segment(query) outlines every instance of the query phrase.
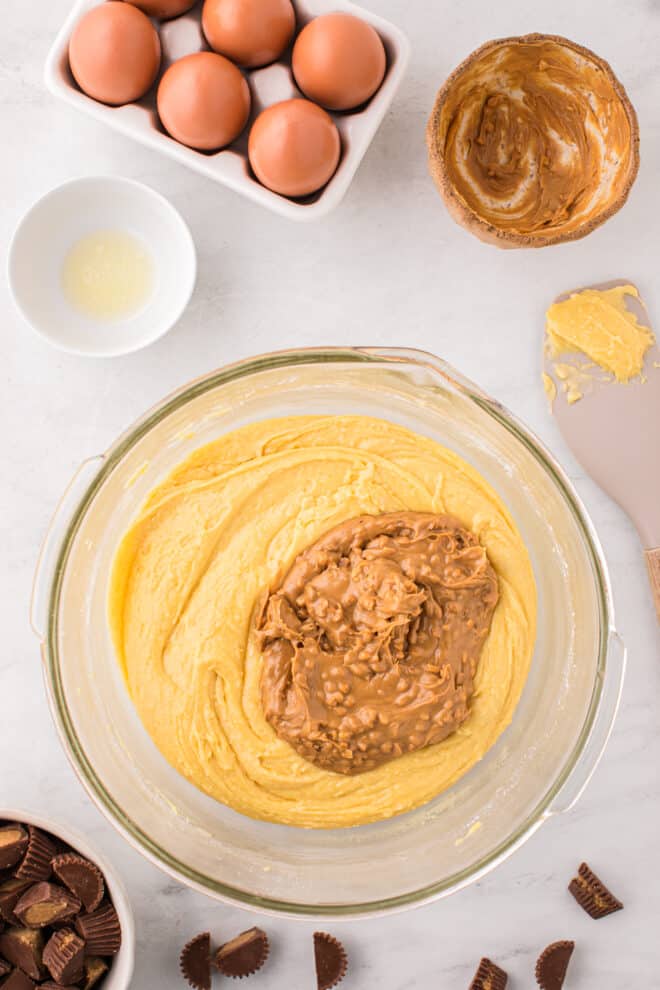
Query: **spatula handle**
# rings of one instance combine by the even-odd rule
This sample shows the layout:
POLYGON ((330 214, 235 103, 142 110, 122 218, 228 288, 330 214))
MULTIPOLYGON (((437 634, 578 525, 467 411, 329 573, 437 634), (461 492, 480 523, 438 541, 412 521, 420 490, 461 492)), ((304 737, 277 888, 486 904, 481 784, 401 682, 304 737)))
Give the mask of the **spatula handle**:
POLYGON ((644 551, 649 574, 650 583, 659 622, 660 620, 660 547, 644 551))

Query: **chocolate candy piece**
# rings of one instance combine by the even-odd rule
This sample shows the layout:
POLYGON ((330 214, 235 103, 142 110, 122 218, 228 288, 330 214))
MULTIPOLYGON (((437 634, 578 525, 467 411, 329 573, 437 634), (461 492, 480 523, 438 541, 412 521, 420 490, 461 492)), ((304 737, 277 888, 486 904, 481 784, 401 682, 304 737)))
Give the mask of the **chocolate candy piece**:
POLYGON ((180 967, 182 974, 188 983, 196 990, 211 990, 211 956, 210 933, 206 932, 196 936, 185 945, 180 955, 180 967))
POLYGON ((81 901, 66 889, 57 885, 42 881, 29 888, 21 897, 14 907, 14 913, 24 926, 40 928, 66 920, 77 914, 81 909, 81 901))
POLYGON ((85 941, 88 954, 104 956, 112 956, 117 954, 121 946, 121 928, 117 914, 112 904, 108 901, 104 901, 97 910, 89 914, 79 915, 75 923, 77 932, 85 941))
POLYGON ((0 979, 8 974, 11 970, 11 965, 4 959, 0 958, 0 979))
POLYGON ((86 957, 84 965, 84 979, 83 990, 91 990, 105 974, 109 968, 108 963, 100 957, 86 957))
POLYGON ((597 920, 617 911, 622 910, 624 905, 611 892, 593 872, 584 861, 579 867, 578 876, 571 880, 568 889, 578 903, 592 918, 597 920))
POLYGON ((4 870, 14 866, 23 856, 27 848, 29 839, 27 830, 21 825, 17 823, 1 826, 0 829, 0 870, 4 870))
POLYGON ((34 990, 36 984, 24 973, 18 969, 14 969, 10 976, 2 983, 2 990, 34 990))
POLYGON ((55 982, 59 984, 76 983, 83 978, 85 945, 84 941, 71 928, 64 928, 54 932, 44 948, 43 955, 43 960, 55 982))
POLYGON ((0 886, 0 915, 8 924, 17 924, 18 920, 14 915, 13 910, 16 904, 22 895, 31 885, 31 881, 20 880, 12 878, 3 882, 0 886))
POLYGON ((537 982, 541 990, 562 990, 566 973, 575 945, 573 941, 558 941, 547 946, 537 960, 535 973, 537 982))
POLYGON ((505 990, 508 978, 507 973, 485 956, 481 961, 470 986, 470 990, 505 990))
POLYGON ((74 984, 66 986, 56 983, 50 980, 47 980, 39 985, 42 990, 79 990, 78 985, 74 984))
POLYGON ((52 862, 53 871, 59 880, 81 901, 87 912, 93 912, 100 904, 104 894, 104 881, 103 876, 98 868, 88 860, 74 853, 66 853, 55 857, 52 862))
POLYGON ((52 871, 51 862, 55 852, 55 847, 48 837, 38 829, 30 825, 28 829, 28 845, 24 856, 20 864, 15 871, 15 878, 35 881, 48 880, 52 871))
POLYGON ((227 976, 240 978, 249 976, 258 971, 265 963, 269 953, 269 943, 266 933, 259 928, 253 927, 221 946, 215 957, 215 964, 219 971, 227 976))
POLYGON ((23 971, 26 975, 35 980, 39 980, 43 974, 42 960, 43 944, 43 935, 39 930, 14 927, 9 929, 0 935, 0 953, 9 963, 23 971))
POLYGON ((348 962, 346 954, 341 942, 331 935, 323 932, 315 932, 313 937, 316 973, 318 990, 329 990, 343 980, 347 970, 348 962))

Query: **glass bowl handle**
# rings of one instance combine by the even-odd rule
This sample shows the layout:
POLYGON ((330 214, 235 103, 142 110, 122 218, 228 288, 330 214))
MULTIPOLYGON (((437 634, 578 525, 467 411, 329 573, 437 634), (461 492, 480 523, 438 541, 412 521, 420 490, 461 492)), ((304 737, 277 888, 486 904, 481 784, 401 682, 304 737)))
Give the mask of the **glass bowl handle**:
POLYGON ((357 351, 370 357, 395 362, 420 365, 433 373, 452 387, 488 403, 497 408, 501 408, 501 404, 486 393, 474 382, 466 377, 446 361, 430 352, 414 348, 386 347, 359 347, 357 351))
POLYGON ((584 749, 572 773, 547 812, 546 817, 566 812, 573 808, 584 792, 600 761, 611 733, 620 702, 624 679, 626 663, 626 647, 620 636, 615 630, 611 630, 608 639, 607 662, 599 708, 584 749))
POLYGON ((46 638, 52 586, 56 573, 59 558, 65 535, 71 523, 77 506, 103 461, 103 456, 96 456, 84 461, 73 476, 58 504, 50 523, 40 551, 33 583, 30 611, 30 623, 35 634, 43 642, 46 638))

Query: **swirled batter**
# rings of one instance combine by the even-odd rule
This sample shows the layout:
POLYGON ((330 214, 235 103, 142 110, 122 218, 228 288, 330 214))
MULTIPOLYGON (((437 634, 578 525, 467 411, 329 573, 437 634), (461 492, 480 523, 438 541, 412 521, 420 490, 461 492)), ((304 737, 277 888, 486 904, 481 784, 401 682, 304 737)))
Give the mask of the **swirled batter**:
POLYGON ((265 715, 280 737, 287 740, 305 758, 326 769, 345 774, 360 773, 446 738, 467 718, 477 665, 498 597, 496 575, 477 539, 452 517, 426 513, 400 512, 352 519, 334 528, 297 558, 279 589, 272 594, 260 622, 264 654, 261 688, 265 715))
MULTIPOLYGON (((112 576, 109 623, 135 707, 147 731, 170 764, 201 790, 245 815, 285 824, 321 828, 349 826, 387 818, 423 804, 442 792, 483 756, 511 720, 525 682, 534 645, 536 596, 531 564, 523 541, 502 501, 476 470, 442 445, 386 421, 360 416, 306 416, 262 421, 245 426, 196 451, 153 491, 119 547, 112 576), (451 695, 457 727, 448 736, 358 774, 337 773, 306 758, 276 732, 263 709, 261 685, 267 662, 257 626, 268 592, 279 590, 299 555, 333 530, 361 516, 381 516, 391 513, 420 513, 451 517, 455 544, 461 531, 475 544, 462 566, 482 566, 485 554, 497 578, 499 596, 475 671, 468 715, 460 721, 459 698, 451 695)), ((490 579, 485 576, 485 610, 474 617, 479 629, 487 625, 490 579)), ((482 633, 465 642, 469 672, 482 633)), ((457 682, 463 658, 454 657, 457 682)))
POLYGON ((626 193, 636 170, 631 122, 634 115, 623 90, 607 64, 588 51, 564 40, 532 37, 492 43, 473 55, 448 81, 436 132, 437 148, 455 193, 479 219, 497 229, 532 237, 560 230, 564 235, 590 224, 626 193))

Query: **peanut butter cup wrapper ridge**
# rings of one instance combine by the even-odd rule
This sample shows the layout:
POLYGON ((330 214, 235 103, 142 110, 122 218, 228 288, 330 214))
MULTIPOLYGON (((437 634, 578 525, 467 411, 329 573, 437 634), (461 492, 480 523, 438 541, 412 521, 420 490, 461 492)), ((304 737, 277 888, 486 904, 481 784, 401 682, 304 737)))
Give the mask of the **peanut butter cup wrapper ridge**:
POLYGON ((106 900, 95 912, 79 915, 75 922, 77 932, 85 941, 88 954, 102 956, 113 956, 117 954, 121 946, 121 928, 117 914, 112 904, 106 900))
POLYGON ((47 880, 52 872, 52 860, 56 851, 53 844, 42 831, 31 825, 28 828, 29 839, 27 849, 21 862, 15 871, 15 878, 36 881, 47 880))
POLYGON ((348 959, 342 943, 336 937, 324 932, 314 932, 314 950, 317 981, 317 990, 330 990, 343 980, 348 968, 348 959))
POLYGON ((79 898, 88 913, 94 912, 99 906, 104 896, 105 888, 103 875, 96 865, 87 859, 74 853, 65 853, 55 857, 52 862, 53 871, 58 878, 75 896, 79 898))
POLYGON ((212 979, 211 974, 211 944, 209 931, 197 935, 188 942, 181 951, 179 962, 181 972, 184 978, 194 990, 211 990, 212 979))

